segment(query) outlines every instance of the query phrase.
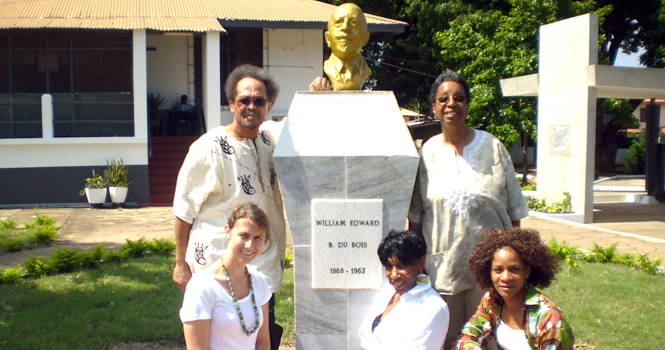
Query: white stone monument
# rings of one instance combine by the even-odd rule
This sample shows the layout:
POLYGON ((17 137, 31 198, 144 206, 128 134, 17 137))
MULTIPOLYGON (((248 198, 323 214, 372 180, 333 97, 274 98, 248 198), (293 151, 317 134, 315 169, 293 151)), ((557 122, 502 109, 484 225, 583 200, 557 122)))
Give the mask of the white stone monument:
POLYGON ((274 159, 294 247, 296 346, 297 350, 310 349, 359 350, 360 346, 358 332, 361 322, 386 277, 376 251, 380 241, 391 229, 400 230, 404 229, 419 160, 417 152, 392 92, 343 91, 339 92, 298 92, 294 97, 285 126, 274 153, 274 159))
POLYGON ((596 98, 612 98, 635 99, 661 98, 665 97, 665 70, 652 68, 633 68, 598 65, 598 15, 586 14, 540 27, 539 73, 525 76, 500 80, 503 96, 538 96, 538 133, 537 146, 538 197, 552 203, 562 201, 564 190, 571 193, 572 211, 578 215, 575 221, 586 223, 593 223, 593 188, 595 157, 596 98))

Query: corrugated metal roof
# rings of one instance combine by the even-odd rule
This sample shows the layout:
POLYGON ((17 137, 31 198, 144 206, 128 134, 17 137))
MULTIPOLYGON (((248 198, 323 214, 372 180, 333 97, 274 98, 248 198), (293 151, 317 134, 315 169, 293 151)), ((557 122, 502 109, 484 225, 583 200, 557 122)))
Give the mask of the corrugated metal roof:
MULTIPOLYGON (((77 28, 100 29, 150 29, 162 31, 191 31, 204 32, 210 30, 225 31, 220 22, 231 23, 253 22, 269 26, 271 23, 281 27, 287 27, 291 24, 302 27, 303 23, 313 24, 318 28, 324 28, 335 6, 312 0, 0 0, 0 29, 19 28, 77 28)), ((401 32, 407 23, 378 16, 366 14, 369 29, 391 32, 401 32)))

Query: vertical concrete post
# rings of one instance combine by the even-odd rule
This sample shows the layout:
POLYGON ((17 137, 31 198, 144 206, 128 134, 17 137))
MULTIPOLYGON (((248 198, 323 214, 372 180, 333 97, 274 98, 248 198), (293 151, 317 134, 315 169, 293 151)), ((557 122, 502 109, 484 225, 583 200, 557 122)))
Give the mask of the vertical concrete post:
POLYGON ((217 31, 208 31, 203 39, 203 89, 202 93, 203 97, 203 107, 207 131, 221 125, 221 95, 223 88, 221 83, 220 60, 220 33, 217 31))
POLYGON ((148 133, 148 125, 149 121, 147 99, 147 37, 145 29, 135 29, 133 32, 133 64, 134 118, 134 137, 147 137, 148 133))
POLYGON ((542 26, 540 34, 539 74, 538 133, 538 182, 547 186, 538 186, 538 197, 546 199, 547 203, 562 202, 564 191, 570 192, 573 212, 583 215, 583 223, 590 223, 593 219, 593 188, 595 157, 596 88, 588 87, 587 66, 597 64, 598 18, 596 14, 588 14, 542 26))
POLYGON ((53 99, 52 95, 48 94, 43 94, 41 97, 42 123, 42 138, 49 139, 54 137, 53 112, 53 99))
POLYGON ((652 99, 646 110, 647 114, 646 128, 644 136, 646 141, 645 158, 646 189, 649 196, 655 196, 657 191, 662 188, 662 184, 657 183, 659 179, 658 154, 658 138, 660 126, 660 108, 655 103, 655 99, 652 99))

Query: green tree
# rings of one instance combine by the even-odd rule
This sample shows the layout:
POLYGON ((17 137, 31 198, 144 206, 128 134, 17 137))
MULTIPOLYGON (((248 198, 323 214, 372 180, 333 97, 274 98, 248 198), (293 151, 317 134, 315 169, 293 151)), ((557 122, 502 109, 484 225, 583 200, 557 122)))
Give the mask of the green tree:
MULTIPOLYGON (((349 0, 360 6, 365 12, 400 20, 409 23, 404 33, 368 45, 363 52, 374 71, 367 86, 374 89, 394 91, 400 105, 426 114, 430 114, 429 90, 431 82, 445 67, 456 70, 468 79, 472 89, 472 105, 469 120, 471 126, 487 130, 507 144, 536 138, 535 118, 536 98, 506 99, 500 95, 499 79, 535 73, 538 67, 538 33, 540 25, 591 12, 598 13, 600 21, 599 59, 601 64, 613 64, 619 51, 634 52, 641 46, 647 50, 640 60, 649 67, 665 67, 665 0, 640 0, 639 4, 631 0, 349 0)), ((621 129, 635 126, 637 122, 628 109, 634 109, 641 101, 627 101, 599 100, 597 109, 596 168, 602 173, 613 172, 617 141, 621 129)), ((338 5, 348 0, 327 0, 326 2, 338 5)))
MULTIPOLYGON (((466 77, 472 88, 471 110, 468 119, 468 124, 472 127, 487 130, 496 136, 507 145, 518 142, 523 145, 523 175, 527 172, 526 155, 528 140, 536 138, 536 98, 503 98, 499 86, 500 79, 536 73, 538 66, 538 32, 541 25, 553 22, 563 18, 588 12, 593 9, 595 4, 591 1, 564 1, 510 0, 500 11, 491 9, 477 10, 466 15, 458 16, 451 24, 449 29, 436 34, 435 41, 440 48, 440 54, 443 61, 466 77)), ((523 176, 523 183, 528 179, 523 176)))

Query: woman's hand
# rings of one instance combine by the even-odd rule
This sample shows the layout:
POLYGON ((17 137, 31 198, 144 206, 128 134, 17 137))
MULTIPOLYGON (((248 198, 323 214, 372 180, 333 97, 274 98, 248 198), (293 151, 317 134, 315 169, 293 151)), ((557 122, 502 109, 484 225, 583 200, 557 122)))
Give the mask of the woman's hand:
POLYGON ((190 321, 183 323, 183 329, 187 347, 187 350, 206 350, 208 349, 210 333, 210 319, 205 320, 200 320, 190 321))

